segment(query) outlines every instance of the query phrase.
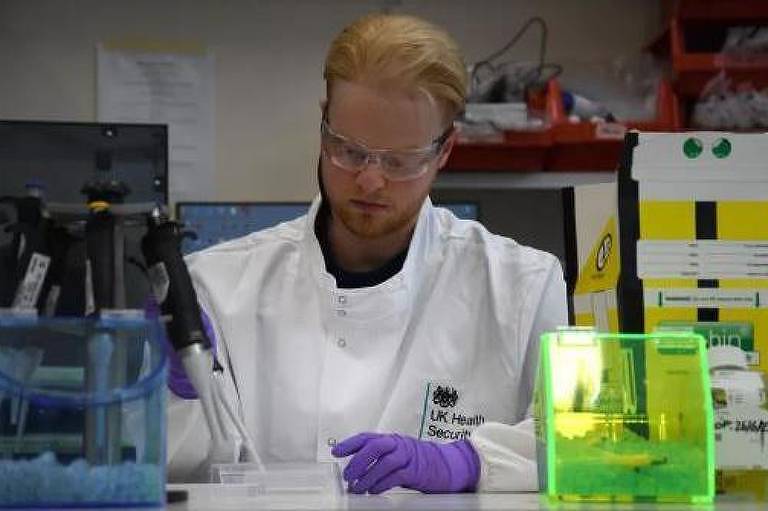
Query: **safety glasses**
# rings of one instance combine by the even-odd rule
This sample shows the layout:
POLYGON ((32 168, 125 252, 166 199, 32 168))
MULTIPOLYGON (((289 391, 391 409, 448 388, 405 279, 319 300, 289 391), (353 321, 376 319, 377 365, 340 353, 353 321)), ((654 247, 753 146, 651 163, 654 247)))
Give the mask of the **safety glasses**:
POLYGON ((321 126, 322 144, 322 150, 335 166, 356 174, 375 162, 389 181, 405 181, 419 178, 427 172, 430 163, 440 152, 445 142, 453 131, 453 125, 449 127, 427 147, 409 150, 371 149, 360 143, 334 132, 330 127, 326 119, 323 119, 321 126))

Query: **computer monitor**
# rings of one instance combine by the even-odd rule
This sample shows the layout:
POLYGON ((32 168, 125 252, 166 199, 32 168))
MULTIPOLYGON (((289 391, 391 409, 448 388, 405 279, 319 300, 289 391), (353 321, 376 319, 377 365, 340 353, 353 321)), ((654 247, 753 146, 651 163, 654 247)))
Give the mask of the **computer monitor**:
MULTIPOLYGON (((41 189, 48 211, 54 221, 76 234, 67 256, 68 269, 65 276, 67 289, 81 288, 85 278, 85 243, 82 239, 82 222, 87 216, 87 196, 82 192, 85 184, 96 181, 104 183, 117 179, 130 190, 123 200, 126 206, 123 211, 149 211, 152 205, 168 203, 168 126, 156 124, 142 124, 0 120, 0 197, 23 197, 29 194, 28 184, 41 189)), ((125 267, 126 303, 128 307, 142 307, 148 290, 146 280, 137 266, 128 263, 125 267)), ((123 225, 126 257, 141 260, 140 240, 145 231, 144 222, 132 217, 123 225)), ((0 203, 0 259, 11 252, 12 234, 5 228, 18 220, 17 209, 10 203, 0 203)), ((82 296, 70 299, 65 288, 60 298, 57 313, 72 314, 83 310, 82 296)))
MULTIPOLYGON (((185 238, 182 244, 182 253, 188 254, 208 247, 215 244, 232 239, 294 219, 308 212, 310 203, 306 202, 179 202, 176 206, 176 218, 185 224, 185 228, 196 233, 197 239, 185 238)), ((450 209, 457 217, 465 219, 479 219, 479 205, 469 202, 450 201, 436 205, 450 209)))
POLYGON ((511 238, 522 244, 552 253, 560 259, 569 291, 573 290, 578 275, 578 271, 573 210, 573 187, 528 188, 478 186, 474 182, 455 186, 437 186, 430 192, 434 202, 460 202, 476 204, 481 212, 481 221, 490 232, 511 238))
POLYGON ((126 185, 131 192, 124 199, 125 203, 150 203, 168 204, 168 137, 167 126, 155 124, 94 123, 0 120, 0 196, 23 196, 27 194, 26 185, 31 184, 43 186, 47 203, 74 205, 86 204, 86 197, 82 192, 83 185, 92 180, 105 181, 115 179, 126 185))
POLYGON ((443 202, 434 204, 437 206, 446 208, 452 211, 455 216, 461 219, 474 220, 480 221, 480 209, 478 203, 468 202, 443 202))
POLYGON ((567 224, 568 199, 573 193, 567 188, 497 188, 455 187, 457 188, 436 188, 430 193, 435 203, 462 203, 475 204, 481 214, 480 220, 489 231, 511 238, 522 244, 550 252, 558 257, 563 265, 567 264, 569 246, 567 238, 570 228, 567 224))
POLYGON ((194 232, 196 239, 185 238, 182 244, 182 253, 189 254, 222 242, 237 238, 296 218, 307 213, 310 203, 306 202, 178 202, 176 206, 176 219, 185 224, 185 229, 194 232))

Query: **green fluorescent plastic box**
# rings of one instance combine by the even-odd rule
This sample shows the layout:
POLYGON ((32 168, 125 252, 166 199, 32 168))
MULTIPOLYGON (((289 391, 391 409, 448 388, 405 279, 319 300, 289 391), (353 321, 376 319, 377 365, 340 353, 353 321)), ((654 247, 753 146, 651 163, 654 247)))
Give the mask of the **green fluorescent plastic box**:
POLYGON ((701 336, 692 333, 668 332, 644 335, 598 333, 588 329, 569 329, 542 335, 541 355, 535 395, 536 434, 540 489, 551 499, 569 501, 665 502, 711 503, 714 495, 714 448, 713 421, 705 342, 701 336))

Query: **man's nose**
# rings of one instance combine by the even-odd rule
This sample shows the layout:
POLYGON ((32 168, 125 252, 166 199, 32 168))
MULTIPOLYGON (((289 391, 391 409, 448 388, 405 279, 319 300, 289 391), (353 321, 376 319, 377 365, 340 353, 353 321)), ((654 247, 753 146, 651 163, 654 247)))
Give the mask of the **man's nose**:
POLYGON ((385 173, 382 167, 382 162, 380 156, 377 154, 373 153, 368 155, 368 158, 366 164, 362 170, 358 173, 356 181, 359 187, 363 189, 366 192, 372 192, 378 190, 386 185, 386 180, 385 173))

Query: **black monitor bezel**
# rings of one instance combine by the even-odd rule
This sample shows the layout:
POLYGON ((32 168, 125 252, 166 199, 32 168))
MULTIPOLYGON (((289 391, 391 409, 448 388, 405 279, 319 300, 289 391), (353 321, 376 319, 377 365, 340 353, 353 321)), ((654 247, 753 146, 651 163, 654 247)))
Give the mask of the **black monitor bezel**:
POLYGON ((169 132, 168 125, 161 123, 139 123, 117 122, 99 122, 77 121, 46 120, 38 119, 33 120, 13 119, 0 119, 0 126, 5 125, 18 125, 35 126, 33 125, 64 127, 69 126, 77 128, 99 128, 103 130, 114 128, 118 130, 123 127, 160 129, 165 142, 164 161, 162 162, 164 171, 164 177, 161 191, 163 199, 163 206, 169 205, 169 192, 170 172, 169 163, 170 159, 169 132))

